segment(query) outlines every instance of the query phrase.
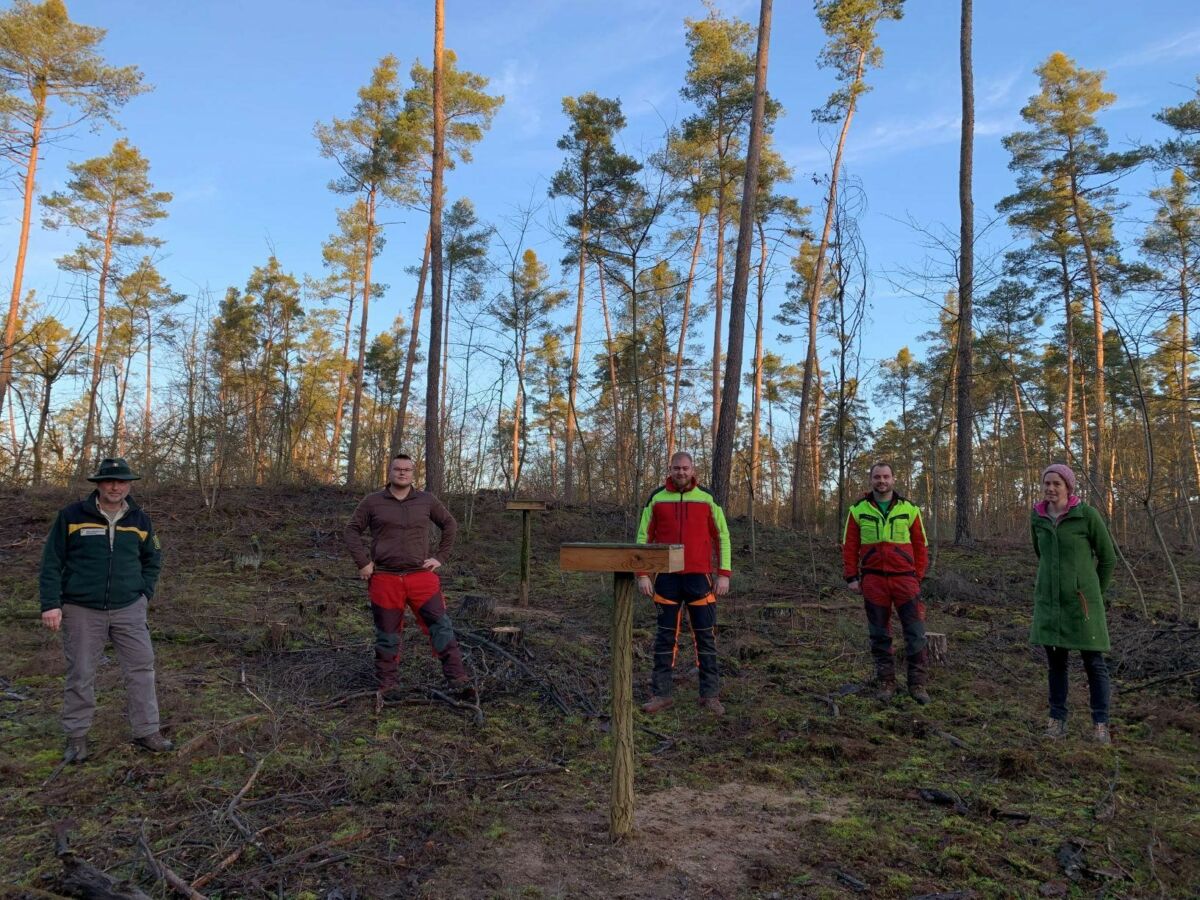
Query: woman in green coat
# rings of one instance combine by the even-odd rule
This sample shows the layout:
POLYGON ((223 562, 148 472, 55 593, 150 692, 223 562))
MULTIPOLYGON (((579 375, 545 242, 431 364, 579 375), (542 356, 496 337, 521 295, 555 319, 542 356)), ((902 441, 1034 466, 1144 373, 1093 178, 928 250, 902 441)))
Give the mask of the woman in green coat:
POLYGON ((1030 641, 1046 648, 1049 680, 1049 719, 1046 736, 1059 739, 1067 734, 1068 658, 1070 650, 1079 650, 1087 676, 1095 741, 1109 744, 1109 673, 1103 653, 1110 649, 1103 595, 1111 583, 1116 558, 1112 541, 1101 514, 1075 496, 1076 478, 1070 467, 1056 462, 1042 472, 1043 500, 1035 505, 1031 515, 1032 543, 1039 560, 1030 641))

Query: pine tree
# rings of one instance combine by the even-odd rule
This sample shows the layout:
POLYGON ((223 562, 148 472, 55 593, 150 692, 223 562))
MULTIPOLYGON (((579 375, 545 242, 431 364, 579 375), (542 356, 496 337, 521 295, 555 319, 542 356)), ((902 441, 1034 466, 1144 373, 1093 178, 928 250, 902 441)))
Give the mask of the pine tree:
POLYGON ((45 0, 41 4, 25 0, 15 0, 11 8, 0 16, 0 125, 4 133, 4 153, 16 169, 22 185, 23 208, 0 366, 0 409, 12 378, 12 356, 32 215, 38 160, 46 142, 68 135, 86 120, 106 121, 115 125, 115 112, 132 97, 147 90, 136 67, 107 66, 97 50, 107 31, 70 21, 64 0, 45 0), (56 112, 67 116, 59 123, 53 118, 56 112))
POLYGON ((146 229, 167 215, 164 206, 173 199, 169 192, 155 191, 149 179, 149 163, 134 146, 122 139, 116 142, 108 155, 68 165, 73 177, 67 182, 67 189, 42 198, 46 227, 53 229, 70 227, 82 233, 84 239, 74 252, 57 260, 62 269, 94 278, 97 287, 92 369, 84 434, 79 457, 79 474, 92 471, 92 451, 99 429, 97 402, 104 353, 108 290, 119 273, 124 254, 130 250, 161 245, 162 241, 147 234, 146 229))

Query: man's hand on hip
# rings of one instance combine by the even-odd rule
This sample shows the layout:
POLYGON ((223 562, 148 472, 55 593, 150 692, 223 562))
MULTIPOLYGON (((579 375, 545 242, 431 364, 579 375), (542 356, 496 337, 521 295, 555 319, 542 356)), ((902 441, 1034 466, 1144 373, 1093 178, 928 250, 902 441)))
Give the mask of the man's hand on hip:
POLYGON ((724 596, 728 594, 730 587, 730 580, 729 576, 719 575, 716 582, 715 592, 717 596, 724 596))
POLYGON ((52 631, 56 631, 60 630, 62 619, 62 610, 59 608, 45 611, 41 615, 42 622, 44 626, 52 631))
POLYGON ((639 591, 645 596, 652 597, 654 592, 653 583, 650 577, 645 575, 637 576, 637 582, 639 591))
POLYGON ((437 558, 426 558, 422 564, 422 568, 430 572, 434 572, 443 565, 437 558))
POLYGON ((372 576, 374 572, 374 564, 372 562, 359 569, 359 577, 363 580, 369 580, 372 576))

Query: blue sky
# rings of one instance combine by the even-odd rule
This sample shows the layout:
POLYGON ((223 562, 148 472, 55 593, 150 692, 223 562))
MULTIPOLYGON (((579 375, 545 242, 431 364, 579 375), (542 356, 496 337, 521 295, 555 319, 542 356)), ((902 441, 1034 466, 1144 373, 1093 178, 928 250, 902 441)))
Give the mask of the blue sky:
MULTIPOLYGON (((312 124, 348 114, 379 57, 394 52, 404 73, 414 59, 431 60, 432 1, 202 0, 74 0, 67 5, 73 19, 110 30, 102 50, 113 64, 137 64, 156 90, 133 100, 121 115, 125 135, 148 157, 155 186, 175 193, 170 216, 156 231, 166 242, 159 267, 176 289, 194 297, 206 288, 218 299, 228 285, 240 285, 272 249, 294 274, 320 274, 320 244, 335 228, 334 210, 345 201, 325 188, 335 168, 318 154, 312 124)), ((657 146, 664 125, 690 113, 678 94, 686 66, 682 19, 706 14, 702 2, 625 0, 447 0, 446 45, 458 53, 460 66, 487 76, 507 100, 470 164, 448 174, 448 198, 470 196, 484 221, 498 222, 526 203, 545 199, 546 181, 562 160, 554 144, 566 127, 560 99, 587 91, 620 98, 630 123, 622 139, 629 150, 657 146)), ((884 68, 874 73, 850 135, 848 167, 865 189, 869 205, 861 224, 873 273, 872 304, 864 354, 871 361, 892 355, 935 321, 936 307, 896 285, 906 269, 948 270, 909 223, 957 230, 958 78, 958 3, 911 2, 903 20, 881 26, 884 68)), ((981 224, 1013 184, 999 137, 1019 127, 1019 109, 1037 88, 1033 69, 1053 51, 1062 49, 1084 67, 1105 69, 1119 103, 1102 118, 1115 147, 1163 135, 1152 113, 1188 98, 1200 67, 1200 11, 1193 2, 1012 2, 975 4, 975 68, 977 97, 976 208, 981 224)), ((832 74, 814 65, 823 39, 810 3, 776 0, 768 88, 787 110, 776 131, 776 146, 797 171, 793 194, 819 212, 820 197, 810 175, 828 170, 830 138, 809 117, 833 88, 832 74)), ((387 245, 375 273, 391 290, 372 310, 373 331, 410 312, 416 282, 404 269, 418 262, 426 220, 417 211, 391 210, 387 245)), ((45 298, 67 296, 72 288, 53 263, 77 238, 34 229, 25 283, 45 298)), ((106 152, 116 134, 106 129, 49 149, 39 173, 39 195, 62 186, 66 163, 106 152)), ((12 190, 0 196, 0 278, 10 279, 20 208, 12 190)), ((1157 177, 1148 170, 1122 183, 1132 220, 1145 219, 1145 191, 1157 177)), ((553 269, 562 249, 547 228, 538 228, 532 244, 553 269)), ((721 12, 756 22, 757 2, 720 3, 721 12)), ((982 250, 1003 248, 1008 238, 1001 228, 982 250)), ((712 337, 710 321, 695 332, 712 337)))

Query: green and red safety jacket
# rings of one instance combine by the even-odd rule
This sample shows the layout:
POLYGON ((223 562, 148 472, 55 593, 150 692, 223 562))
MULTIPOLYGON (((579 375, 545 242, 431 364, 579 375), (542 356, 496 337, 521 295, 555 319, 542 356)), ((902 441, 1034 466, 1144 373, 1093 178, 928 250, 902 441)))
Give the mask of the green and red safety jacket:
POLYGON ((924 577, 928 563, 928 552, 919 508, 895 492, 885 514, 869 492, 849 508, 843 536, 843 565, 846 582, 852 582, 867 574, 887 576, 915 576, 918 580, 924 577))
POLYGON ((668 477, 666 483, 651 494, 642 511, 637 534, 637 544, 654 543, 679 544, 684 545, 684 573, 712 574, 715 556, 719 575, 728 577, 731 573, 731 556, 729 532, 723 512, 711 493, 692 479, 686 490, 680 491, 668 477))

